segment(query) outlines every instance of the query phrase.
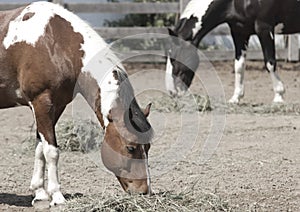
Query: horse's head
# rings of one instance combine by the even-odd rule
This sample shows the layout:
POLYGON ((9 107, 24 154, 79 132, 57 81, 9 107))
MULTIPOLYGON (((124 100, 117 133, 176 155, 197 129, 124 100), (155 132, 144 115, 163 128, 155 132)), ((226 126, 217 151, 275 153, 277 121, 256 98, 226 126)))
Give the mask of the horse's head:
POLYGON ((171 95, 178 96, 183 95, 187 90, 191 84, 194 76, 194 72, 195 72, 198 66, 199 62, 199 58, 197 50, 191 42, 184 40, 174 32, 172 30, 168 30, 171 37, 168 47, 167 52, 166 76, 165 80, 166 84, 166 88, 170 93, 171 95))
POLYGON ((153 134, 153 130, 150 124, 147 120, 147 116, 149 115, 151 106, 150 104, 143 110, 140 109, 133 95, 133 90, 127 78, 124 82, 120 81, 119 97, 115 101, 107 116, 108 123, 106 127, 104 141, 101 147, 101 154, 102 160, 106 168, 113 172, 119 181, 124 190, 129 193, 136 193, 149 194, 151 193, 150 180, 150 174, 148 166, 148 152, 150 148, 150 142, 153 134), (132 96, 129 99, 128 96, 132 96))

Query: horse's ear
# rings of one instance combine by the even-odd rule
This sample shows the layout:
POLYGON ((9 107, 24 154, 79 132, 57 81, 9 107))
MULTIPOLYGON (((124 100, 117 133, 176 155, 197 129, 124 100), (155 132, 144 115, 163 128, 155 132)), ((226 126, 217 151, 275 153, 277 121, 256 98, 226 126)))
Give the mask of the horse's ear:
POLYGON ((144 114, 146 118, 147 117, 149 116, 152 103, 149 103, 144 110, 144 114))
POLYGON ((178 36, 172 29, 168 28, 168 32, 170 36, 178 37, 176 36, 178 36))

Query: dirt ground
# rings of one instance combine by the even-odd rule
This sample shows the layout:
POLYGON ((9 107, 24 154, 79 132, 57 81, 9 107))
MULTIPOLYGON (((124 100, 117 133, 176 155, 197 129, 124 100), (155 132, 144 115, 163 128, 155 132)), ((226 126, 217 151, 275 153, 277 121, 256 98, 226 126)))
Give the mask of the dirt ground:
MULTIPOLYGON (((300 64, 279 62, 278 71, 286 87, 285 106, 294 106, 297 108, 281 112, 267 111, 253 112, 252 108, 266 105, 270 106, 273 96, 271 80, 268 73, 264 71, 262 62, 248 62, 245 77, 245 95, 240 107, 245 110, 230 110, 226 115, 224 132, 220 127, 222 138, 214 153, 206 163, 202 163, 201 153, 203 149, 205 141, 211 133, 214 112, 195 113, 161 112, 154 109, 150 115, 150 121, 155 129, 156 133, 149 155, 149 159, 152 175, 152 187, 155 192, 169 191, 198 190, 204 193, 216 195, 229 204, 228 208, 233 211, 300 211, 300 113, 299 109, 300 101, 300 64), (182 134, 184 134, 182 140, 176 143, 182 134), (179 150, 173 147, 179 144, 179 150), (168 159, 165 155, 171 155, 168 159)), ((26 140, 34 134, 34 124, 32 115, 29 109, 24 107, 0 110, 0 211, 33 211, 37 209, 31 206, 32 194, 29 188, 33 166, 34 153, 26 140)), ((59 171, 63 194, 69 199, 91 197, 107 193, 112 194, 117 193, 122 195, 122 190, 114 176, 104 169, 99 160, 99 155, 94 153, 86 154, 79 152, 68 152, 63 151, 60 156, 59 171)), ((132 64, 127 67, 143 108, 147 101, 164 94, 163 85, 163 71, 161 66, 138 65, 132 64), (146 91, 142 90, 144 85, 151 85, 146 91)), ((212 63, 222 83, 226 100, 230 98, 233 92, 234 78, 232 61, 212 63)), ((84 110, 80 107, 70 105, 60 121, 61 123, 74 117, 74 107, 77 112, 84 110)), ((195 79, 191 89, 193 93, 205 93, 204 88, 199 79, 195 79)))

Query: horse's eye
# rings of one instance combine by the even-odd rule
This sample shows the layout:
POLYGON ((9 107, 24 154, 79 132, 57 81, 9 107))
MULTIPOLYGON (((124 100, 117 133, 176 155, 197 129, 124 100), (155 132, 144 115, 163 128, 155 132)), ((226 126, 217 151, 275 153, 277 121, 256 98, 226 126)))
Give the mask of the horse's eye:
POLYGON ((132 154, 135 150, 135 147, 131 146, 126 146, 128 153, 132 154))

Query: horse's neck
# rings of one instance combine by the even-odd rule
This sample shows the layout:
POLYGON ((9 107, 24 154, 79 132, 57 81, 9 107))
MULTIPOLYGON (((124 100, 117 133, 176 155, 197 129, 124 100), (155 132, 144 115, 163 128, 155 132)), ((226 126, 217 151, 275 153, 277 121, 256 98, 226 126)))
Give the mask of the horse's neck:
MULTIPOLYGON (((117 65, 119 61, 113 53, 109 49, 105 49, 101 51, 91 59, 89 63, 85 66, 78 79, 79 91, 84 97, 90 106, 96 114, 103 128, 105 128, 108 124, 108 116, 112 107, 116 105, 116 101, 120 96, 124 97, 128 95, 122 93, 122 90, 129 90, 131 89, 120 89, 120 85, 122 84, 124 88, 126 84, 122 79, 122 71, 123 67, 117 65)), ((125 77, 127 76, 124 71, 125 77)))
POLYGON ((190 1, 185 10, 181 16, 181 20, 183 18, 189 18, 193 16, 198 18, 198 22, 196 23, 194 28, 193 30, 193 34, 192 43, 196 46, 198 46, 203 37, 206 35, 213 29, 220 24, 225 22, 226 20, 227 9, 231 3, 233 1, 229 0, 193 0, 191 1, 190 1))
POLYGON ((100 92, 101 94, 100 88, 96 79, 88 72, 84 72, 79 75, 77 82, 77 92, 81 94, 95 113, 102 127, 105 128, 103 116, 101 112, 101 101, 100 92))

